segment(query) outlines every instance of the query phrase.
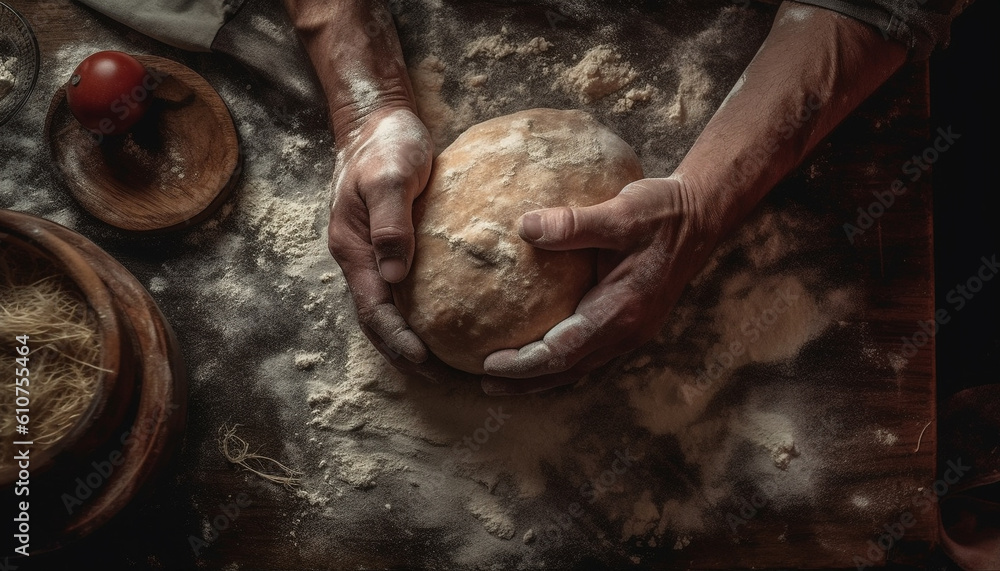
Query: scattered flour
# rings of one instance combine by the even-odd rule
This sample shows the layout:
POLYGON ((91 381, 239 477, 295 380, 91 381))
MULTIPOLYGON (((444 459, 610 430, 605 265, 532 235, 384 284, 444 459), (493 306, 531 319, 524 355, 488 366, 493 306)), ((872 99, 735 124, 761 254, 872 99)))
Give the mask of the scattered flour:
POLYGON ((488 80, 489 76, 485 74, 476 74, 474 75, 467 75, 464 81, 465 84, 468 88, 475 89, 481 88, 485 86, 488 80))
POLYGON ((563 72, 553 86, 577 96, 582 103, 589 103, 603 98, 621 89, 638 77, 638 72, 627 62, 622 61, 622 57, 611 45, 599 45, 589 50, 576 65, 563 72))
POLYGON ((885 429, 880 428, 875 430, 874 436, 876 441, 880 444, 887 446, 894 446, 898 441, 898 436, 894 433, 885 429))
POLYGON ((281 157, 282 163, 292 168, 298 168, 302 167, 306 156, 306 152, 312 144, 310 140, 300 135, 292 133, 288 133, 282 135, 283 143, 281 147, 281 157))
POLYGON ((743 434, 760 446, 770 454, 775 467, 781 470, 788 470, 789 465, 794 458, 798 457, 800 453, 796 450, 794 439, 788 419, 776 413, 758 412, 750 416, 748 424, 743 425, 743 434))
POLYGON ((153 293, 161 293, 165 291, 168 286, 167 280, 161 276, 153 276, 149 282, 149 290, 153 293))
POLYGON ((250 225, 259 232, 259 236, 277 254, 288 257, 300 257, 322 233, 316 228, 318 218, 323 208, 322 203, 310 202, 301 202, 283 197, 263 179, 245 185, 240 200, 240 207, 249 220, 250 225))
POLYGON ((481 37, 474 40, 467 44, 464 54, 466 58, 486 57, 496 59, 502 59, 511 55, 535 55, 546 51, 553 45, 541 37, 535 37, 521 44, 512 43, 506 34, 502 33, 497 35, 481 37))
POLYGON ((454 109, 446 103, 442 96, 442 90, 445 78, 444 74, 446 67, 445 63, 437 56, 427 56, 416 65, 409 68, 409 75, 415 92, 418 115, 430 132, 439 152, 446 146, 449 138, 453 136, 454 109))
POLYGON ((704 69, 694 64, 683 64, 680 69, 680 82, 673 98, 666 108, 665 113, 669 121, 673 123, 682 124, 692 121, 699 122, 705 118, 712 110, 706 96, 708 95, 712 87, 711 79, 704 69))
POLYGON ((323 354, 318 352, 298 352, 293 357, 293 364, 296 369, 304 371, 311 370, 320 364, 324 362, 323 354))
POLYGON ((482 522, 486 530, 493 535, 501 539, 508 540, 514 536, 516 528, 510 517, 504 513, 505 509, 499 498, 492 496, 477 496, 468 507, 469 511, 482 522))
MULTIPOLYGON (((476 386, 434 385, 407 378, 389 367, 359 332, 349 332, 344 364, 332 361, 322 370, 341 373, 319 375, 309 381, 310 422, 330 463, 306 476, 303 486, 310 493, 326 489, 331 498, 350 489, 371 490, 404 478, 423 489, 443 480, 454 498, 438 509, 472 513, 488 535, 505 541, 547 523, 510 510, 515 503, 527 500, 550 506, 550 488, 564 477, 573 488, 599 480, 608 469, 617 447, 638 458, 635 470, 625 474, 628 483, 614 482, 591 509, 601 518, 618 523, 622 538, 641 537, 654 542, 677 533, 703 533, 718 526, 714 505, 734 500, 732 462, 749 462, 740 477, 783 481, 774 505, 786 505, 812 497, 822 463, 807 435, 813 412, 794 396, 776 399, 763 396, 719 409, 714 396, 730 388, 737 375, 752 364, 790 362, 802 347, 855 309, 851 293, 832 288, 821 294, 808 292, 797 275, 783 272, 767 278, 716 269, 721 299, 716 303, 698 353, 709 363, 734 340, 743 340, 748 349, 707 386, 699 387, 698 372, 685 370, 678 359, 662 359, 686 330, 682 327, 631 357, 625 372, 607 371, 605 381, 586 382, 563 394, 549 393, 513 399, 486 398, 476 386), (677 439, 682 455, 679 464, 697 467, 698 494, 682 499, 657 500, 654 481, 673 478, 652 460, 661 438, 677 439), (589 418, 599 409, 602 423, 635 422, 635 429, 622 428, 618 437, 572 419, 589 418), (494 434, 483 429, 492 409, 511 416, 494 434), (747 337, 743 325, 763 318, 756 338, 747 337), (620 398, 608 402, 609 384, 620 398), (554 480, 546 474, 553 469, 562 475, 554 480)), ((766 212, 750 223, 755 228, 738 236, 736 247, 746 248, 776 235, 794 250, 796 229, 780 224, 782 217, 766 212)), ((689 301, 680 305, 681 320, 703 321, 706 312, 684 311, 689 301)), ((776 249, 772 263, 786 258, 776 249)), ((677 538, 675 545, 686 546, 690 539, 677 538)), ((548 513, 566 509, 557 502, 548 513)))
POLYGON ((611 110, 616 113, 622 113, 630 111, 638 103, 648 103, 659 94, 659 90, 651 85, 647 85, 642 88, 633 88, 628 90, 622 98, 617 101, 611 110))

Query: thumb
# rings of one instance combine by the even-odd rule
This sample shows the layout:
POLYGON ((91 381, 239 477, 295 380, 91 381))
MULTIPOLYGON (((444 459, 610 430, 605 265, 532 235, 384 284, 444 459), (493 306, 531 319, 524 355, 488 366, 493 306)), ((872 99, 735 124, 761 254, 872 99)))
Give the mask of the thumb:
POLYGON ((537 247, 550 250, 565 250, 589 248, 614 249, 623 249, 628 237, 628 217, 621 206, 619 196, 599 204, 585 207, 557 207, 528 212, 521 217, 518 234, 527 242, 537 247))
POLYGON ((386 282, 395 283, 403 280, 408 273, 414 250, 414 229, 412 219, 412 200, 402 187, 375 193, 367 202, 369 210, 370 236, 380 274, 386 282))

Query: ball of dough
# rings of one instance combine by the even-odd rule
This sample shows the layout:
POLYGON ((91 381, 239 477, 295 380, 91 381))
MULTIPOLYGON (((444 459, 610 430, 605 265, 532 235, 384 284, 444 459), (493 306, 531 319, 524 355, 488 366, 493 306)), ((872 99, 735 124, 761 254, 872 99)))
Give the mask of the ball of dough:
POLYGON ((641 165, 630 146, 584 111, 532 109, 482 122, 468 129, 435 159, 428 186, 414 203, 416 247, 410 273, 405 280, 392 286, 395 303, 412 329, 441 360, 455 368, 479 374, 486 356, 499 349, 516 348, 540 339, 554 325, 572 314, 584 294, 596 283, 596 249, 555 252, 535 248, 518 237, 519 217, 528 211, 555 206, 588 206, 613 198, 627 184, 642 177, 641 165))

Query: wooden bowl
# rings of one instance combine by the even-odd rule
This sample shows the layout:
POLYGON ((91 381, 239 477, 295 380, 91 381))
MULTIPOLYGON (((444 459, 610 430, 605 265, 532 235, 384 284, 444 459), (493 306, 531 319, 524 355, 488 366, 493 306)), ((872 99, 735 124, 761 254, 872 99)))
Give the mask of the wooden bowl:
MULTIPOLYGON (((44 446, 33 441, 35 434, 29 421, 27 435, 14 437, 17 442, 29 442, 31 478, 42 476, 56 464, 65 464, 86 458, 107 441, 124 417, 132 399, 135 369, 130 333, 119 312, 107 287, 80 253, 50 233, 38 229, 20 217, 9 216, 0 211, 0 253, 12 266, 25 268, 42 266, 45 272, 66 277, 63 286, 79 294, 95 318, 101 345, 99 367, 104 370, 99 373, 95 391, 87 407, 68 432, 57 441, 44 446)), ((18 465, 8 458, 9 464, 0 465, 0 489, 7 490, 18 478, 18 465)), ((32 373, 30 352, 28 358, 29 399, 31 394, 31 385, 40 382, 32 373)), ((30 339, 34 332, 24 331, 29 337, 29 347, 35 350, 30 339)), ((29 413, 29 419, 38 419, 29 413)))
MULTIPOLYGON (((31 554, 36 555, 55 550, 88 536, 124 510, 136 497, 153 491, 152 484, 162 475, 180 447, 186 420, 186 374, 176 337, 151 296, 126 268, 84 236, 56 223, 26 214, 0 209, 0 239, 5 246, 9 240, 17 240, 43 251, 56 251, 58 261, 69 260, 75 269, 82 261, 90 290, 94 274, 106 289, 122 334, 120 339, 130 341, 130 353, 122 348, 122 364, 117 383, 134 389, 132 396, 118 395, 113 399, 116 405, 128 403, 123 416, 116 424, 109 404, 95 422, 95 439, 103 438, 103 443, 89 455, 81 457, 82 449, 64 447, 66 453, 52 461, 52 467, 36 478, 36 450, 32 450, 31 497, 31 554), (125 364, 134 365, 134 372, 123 373, 125 364)), ((17 564, 28 563, 11 558, 17 564)))
POLYGON ((138 233, 161 233, 188 227, 208 218, 225 200, 238 180, 241 163, 237 133, 228 109, 216 91, 199 75, 180 63, 158 56, 134 55, 145 67, 162 80, 153 92, 153 100, 146 114, 123 136, 100 136, 90 132, 74 118, 67 105, 64 86, 55 92, 46 118, 45 135, 54 162, 72 196, 93 216, 117 228, 138 233))

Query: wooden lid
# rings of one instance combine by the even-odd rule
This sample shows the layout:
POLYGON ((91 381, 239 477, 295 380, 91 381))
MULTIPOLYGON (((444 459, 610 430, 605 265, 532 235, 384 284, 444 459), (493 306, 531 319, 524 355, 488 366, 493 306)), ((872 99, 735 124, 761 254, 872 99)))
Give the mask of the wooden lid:
POLYGON ((89 212, 100 220, 123 230, 146 233, 165 232, 191 226, 211 215, 225 200, 238 179, 241 162, 237 133, 228 109, 216 91, 198 74, 180 63, 158 56, 136 55, 136 59, 163 79, 153 92, 154 99, 145 115, 126 135, 101 137, 88 131, 74 118, 67 105, 64 86, 54 94, 46 120, 45 133, 54 163, 74 198, 89 212))

